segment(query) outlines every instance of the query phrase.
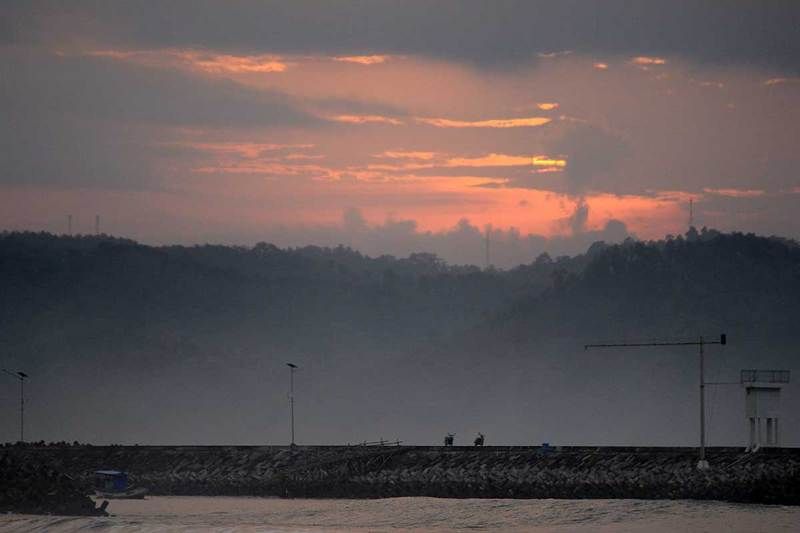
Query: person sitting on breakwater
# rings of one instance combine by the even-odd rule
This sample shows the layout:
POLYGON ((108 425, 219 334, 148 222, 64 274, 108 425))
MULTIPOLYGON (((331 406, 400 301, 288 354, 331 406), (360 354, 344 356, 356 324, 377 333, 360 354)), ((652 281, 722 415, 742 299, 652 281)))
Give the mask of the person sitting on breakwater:
POLYGON ((452 447, 453 446, 454 438, 454 434, 450 433, 449 433, 445 436, 444 441, 444 446, 448 447, 452 447))
POLYGON ((479 432, 477 437, 474 440, 474 445, 477 446, 482 446, 484 445, 485 437, 482 433, 479 432))

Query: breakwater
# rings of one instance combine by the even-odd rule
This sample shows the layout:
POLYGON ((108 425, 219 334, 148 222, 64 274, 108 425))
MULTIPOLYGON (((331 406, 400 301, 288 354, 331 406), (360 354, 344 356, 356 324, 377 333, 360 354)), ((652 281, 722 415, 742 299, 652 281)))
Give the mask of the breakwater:
POLYGON ((0 513, 13 512, 31 514, 48 514, 90 516, 106 516, 105 505, 98 507, 87 495, 83 487, 68 476, 51 468, 40 460, 23 461, 15 460, 7 455, 0 454, 0 513))
POLYGON ((696 448, 570 447, 520 447, 316 446, 51 446, 6 447, 2 451, 13 461, 26 464, 42 464, 69 474, 77 482, 89 487, 95 469, 120 469, 128 472, 133 483, 149 488, 151 495, 249 495, 260 496, 370 498, 404 496, 427 496, 465 498, 574 498, 704 499, 800 505, 800 449, 763 449, 756 453, 744 453, 743 448, 710 448, 707 455, 712 468, 701 472, 696 469, 696 448))

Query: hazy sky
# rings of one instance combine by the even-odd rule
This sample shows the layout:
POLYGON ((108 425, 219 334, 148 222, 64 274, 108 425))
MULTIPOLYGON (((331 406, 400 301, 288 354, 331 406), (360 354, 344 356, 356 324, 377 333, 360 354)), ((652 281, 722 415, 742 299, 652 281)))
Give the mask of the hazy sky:
POLYGON ((286 2, 4 2, 0 8, 0 144, 0 228, 66 232, 66 215, 71 212, 75 232, 92 232, 96 213, 105 231, 150 242, 275 242, 282 245, 345 243, 373 253, 404 253, 424 247, 454 261, 481 261, 480 232, 490 223, 495 229, 500 265, 529 260, 541 250, 576 251, 598 237, 616 241, 630 234, 647 239, 686 231, 689 199, 694 199, 696 225, 799 237, 800 161, 800 7, 796 2, 684 1, 525 2, 297 1, 286 2))

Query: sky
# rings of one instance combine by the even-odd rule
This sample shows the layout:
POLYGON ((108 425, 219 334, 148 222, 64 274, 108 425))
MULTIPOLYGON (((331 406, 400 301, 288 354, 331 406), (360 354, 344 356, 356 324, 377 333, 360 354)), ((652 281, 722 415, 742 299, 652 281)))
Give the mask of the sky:
POLYGON ((0 229, 66 232, 71 214, 73 233, 94 233, 97 214, 101 231, 152 243, 254 243, 265 240, 282 246, 347 244, 372 255, 430 251, 452 262, 483 264, 489 234, 491 263, 506 267, 531 261, 541 252, 577 254, 595 240, 652 239, 687 231, 691 200, 694 225, 800 238, 800 219, 794 211, 800 196, 800 7, 795 2, 757 1, 518 1, 220 2, 174 0, 170 2, 4 2, 0 8, 0 145, 0 229))

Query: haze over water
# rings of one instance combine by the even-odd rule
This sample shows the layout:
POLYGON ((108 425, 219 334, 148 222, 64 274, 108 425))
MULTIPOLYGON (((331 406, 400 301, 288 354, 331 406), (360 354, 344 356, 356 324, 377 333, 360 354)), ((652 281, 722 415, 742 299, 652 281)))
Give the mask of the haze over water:
POLYGON ((0 532, 29 531, 48 531, 63 533, 87 530, 125 532, 198 531, 255 532, 366 531, 384 532, 399 531, 437 532, 475 530, 551 532, 644 532, 653 533, 679 531, 775 532, 796 531, 800 520, 800 507, 752 505, 707 501, 603 500, 547 500, 400 498, 368 500, 315 500, 219 497, 161 497, 138 501, 113 501, 109 507, 112 516, 104 518, 87 518, 11 515, 0 516, 0 532))

